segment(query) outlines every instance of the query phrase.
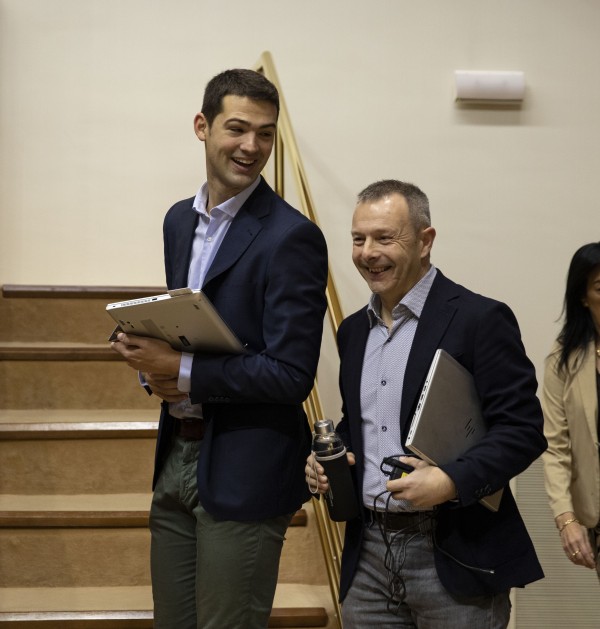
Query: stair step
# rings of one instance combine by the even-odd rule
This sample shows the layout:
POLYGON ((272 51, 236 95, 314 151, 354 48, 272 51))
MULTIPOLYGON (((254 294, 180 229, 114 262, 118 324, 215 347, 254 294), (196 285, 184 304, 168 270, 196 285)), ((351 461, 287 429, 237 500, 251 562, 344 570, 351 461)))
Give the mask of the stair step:
MULTIPOLYGON (((30 528, 59 527, 63 528, 112 527, 148 527, 148 517, 152 495, 148 494, 106 494, 60 495, 54 494, 37 496, 25 495, 0 494, 0 528, 30 528)), ((305 527, 309 520, 305 509, 299 509, 293 516, 290 527, 305 527)))
POLYGON ((158 426, 158 419, 151 419, 158 416, 154 411, 122 409, 32 409, 24 410, 10 409, 0 409, 0 439, 80 439, 156 437, 158 426))
MULTIPOLYGON (((0 626, 6 629, 152 629, 152 599, 150 586, 130 587, 64 588, 8 588, 0 591, 0 626)), ((287 584, 282 586, 278 585, 269 625, 272 628, 333 627, 330 623, 333 613, 328 586, 308 586, 301 584, 287 584)))
MULTIPOLYGON (((150 533, 148 529, 148 512, 151 500, 150 494, 111 494, 103 496, 92 495, 38 496, 18 496, 0 495, 0 587, 19 587, 114 586, 149 584, 150 533)), ((289 580, 302 571, 292 546, 295 537, 303 538, 308 515, 301 509, 295 516, 287 535, 289 543, 284 546, 280 572, 283 579, 289 580)), ((312 582, 317 583, 319 574, 315 574, 312 582)))
MULTIPOLYGON (((126 494, 42 495, 14 495, 0 494, 0 528, 39 528, 134 527, 147 527, 150 505, 152 496, 148 493, 134 494, 126 494)), ((300 509, 294 515, 290 523, 291 527, 307 527, 308 517, 305 509, 300 509)))
POLYGON ((136 411, 124 411, 120 409, 107 409, 103 411, 63 410, 42 411, 35 409, 30 411, 0 410, 0 469, 7 471, 0 476, 0 494, 29 494, 33 492, 40 494, 99 494, 144 493, 149 491, 153 471, 158 410, 136 411))
POLYGON ((70 528, 147 527, 151 494, 68 495, 0 495, 0 528, 70 528))
POLYGON ((166 288, 156 287, 140 288, 134 287, 31 286, 4 285, 0 299, 0 321, 4 322, 0 329, 0 341, 70 341, 100 343, 105 342, 115 326, 114 321, 105 311, 106 305, 112 302, 164 293, 166 288))
POLYGON ((147 527, 126 527, 16 528, 4 527, 0 529, 0 588, 88 587, 142 585, 150 585, 150 533, 147 527))
POLYGON ((122 361, 122 357, 113 350, 108 343, 81 343, 52 341, 40 342, 5 342, 0 342, 0 360, 9 361, 115 361, 122 361))
POLYGON ((111 301, 120 301, 151 296, 167 292, 165 287, 88 286, 73 286, 35 285, 17 285, 5 284, 2 288, 2 297, 6 299, 12 298, 43 299, 99 299, 111 301))
MULTIPOLYGON (((42 360, 8 360, 0 361, 0 382, 2 386, 0 400, 0 409, 37 409, 41 408, 54 409, 109 409, 113 408, 132 409, 154 409, 158 418, 160 399, 155 396, 149 396, 139 384, 136 372, 121 360, 62 360, 49 363, 42 360)), ((104 351, 117 355, 109 349, 104 351)))

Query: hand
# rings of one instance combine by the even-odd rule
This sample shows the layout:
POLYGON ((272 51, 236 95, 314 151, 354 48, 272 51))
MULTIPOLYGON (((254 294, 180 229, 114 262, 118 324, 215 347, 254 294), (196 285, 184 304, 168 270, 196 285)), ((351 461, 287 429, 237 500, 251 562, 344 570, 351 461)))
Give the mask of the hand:
MULTIPOLYGON (((587 529, 575 520, 563 527, 560 536, 563 549, 569 560, 574 564, 584 566, 591 569, 595 569, 596 565, 595 556, 591 546, 587 529)), ((560 529, 564 523, 575 518, 574 512, 567 512, 558 516, 555 520, 558 528, 560 529)))
POLYGON ((145 381, 150 387, 155 395, 168 402, 179 402, 188 398, 188 394, 178 390, 178 377, 173 377, 169 375, 149 373, 144 373, 143 375, 145 381))
MULTIPOLYGON (((316 493, 323 494, 327 492, 329 488, 328 480, 324 473, 323 467, 315 460, 314 453, 311 453, 307 458, 307 462, 305 468, 305 477, 311 493, 316 493)), ((347 452, 348 465, 355 465, 355 457, 353 453, 347 452)))
POLYGON ((400 456, 399 461, 414 466, 415 470, 402 478, 387 481, 386 488, 391 492, 394 499, 410 501, 413 506, 419 508, 430 508, 455 498, 457 494, 456 486, 449 476, 438 467, 430 465, 426 462, 414 457, 400 456))
POLYGON ((122 355, 129 366, 138 371, 165 375, 172 377, 178 377, 181 357, 181 353, 172 349, 168 343, 161 340, 137 336, 121 332, 117 336, 118 340, 111 343, 111 349, 122 355))

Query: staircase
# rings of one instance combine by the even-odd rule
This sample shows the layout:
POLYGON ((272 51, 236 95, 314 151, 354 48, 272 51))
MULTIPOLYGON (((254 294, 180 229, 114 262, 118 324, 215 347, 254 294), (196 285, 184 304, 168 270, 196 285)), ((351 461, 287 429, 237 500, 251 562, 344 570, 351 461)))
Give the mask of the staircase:
MULTIPOLYGON (((107 339, 112 329, 110 317, 104 312, 106 303, 163 292, 162 288, 4 287, 0 305, 0 625, 4 629, 145 629, 153 626, 149 565, 148 508, 160 400, 141 391, 134 374, 110 348, 107 339)), ((297 513, 284 545, 279 581, 269 627, 337 627, 324 562, 311 503, 297 513)))

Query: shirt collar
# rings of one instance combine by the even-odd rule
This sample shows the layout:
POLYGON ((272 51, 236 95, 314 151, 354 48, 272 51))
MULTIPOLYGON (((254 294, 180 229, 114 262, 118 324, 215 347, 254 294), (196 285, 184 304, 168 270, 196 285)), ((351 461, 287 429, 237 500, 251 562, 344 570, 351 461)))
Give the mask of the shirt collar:
MULTIPOLYGON (((394 308, 392 311, 392 317, 394 321, 402 316, 408 310, 416 319, 420 318, 424 305, 431 288, 432 284, 437 273, 437 269, 431 264, 429 270, 410 290, 394 308)), ((376 294, 372 294, 367 307, 367 311, 370 327, 373 327, 380 319, 381 305, 380 297, 376 294)))
MULTIPOLYGON (((217 209, 233 218, 236 215, 252 193, 260 183, 261 177, 259 176, 251 185, 235 196, 228 199, 219 205, 212 208, 212 212, 217 209)), ((197 213, 208 216, 207 206, 208 196, 208 185, 206 181, 198 191, 194 199, 193 208, 197 213)))

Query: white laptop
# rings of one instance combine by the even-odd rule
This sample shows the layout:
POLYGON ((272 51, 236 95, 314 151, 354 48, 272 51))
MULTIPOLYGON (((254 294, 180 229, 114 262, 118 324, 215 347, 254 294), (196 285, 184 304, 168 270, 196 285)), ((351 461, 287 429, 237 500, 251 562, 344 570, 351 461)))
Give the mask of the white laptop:
POLYGON ((198 351, 214 353, 241 353, 245 351, 243 346, 202 291, 183 288, 159 295, 108 304, 106 310, 118 324, 110 340, 114 340, 117 332, 122 331, 140 336, 156 338, 167 341, 174 349, 192 353, 198 351))
MULTIPOLYGON (((424 384, 409 431, 405 445, 415 454, 431 464, 442 465, 453 461, 481 439, 487 430, 481 411, 480 403, 471 374, 444 350, 438 349, 435 354, 424 384)), ((479 501, 492 511, 498 511, 503 489, 479 501)))

